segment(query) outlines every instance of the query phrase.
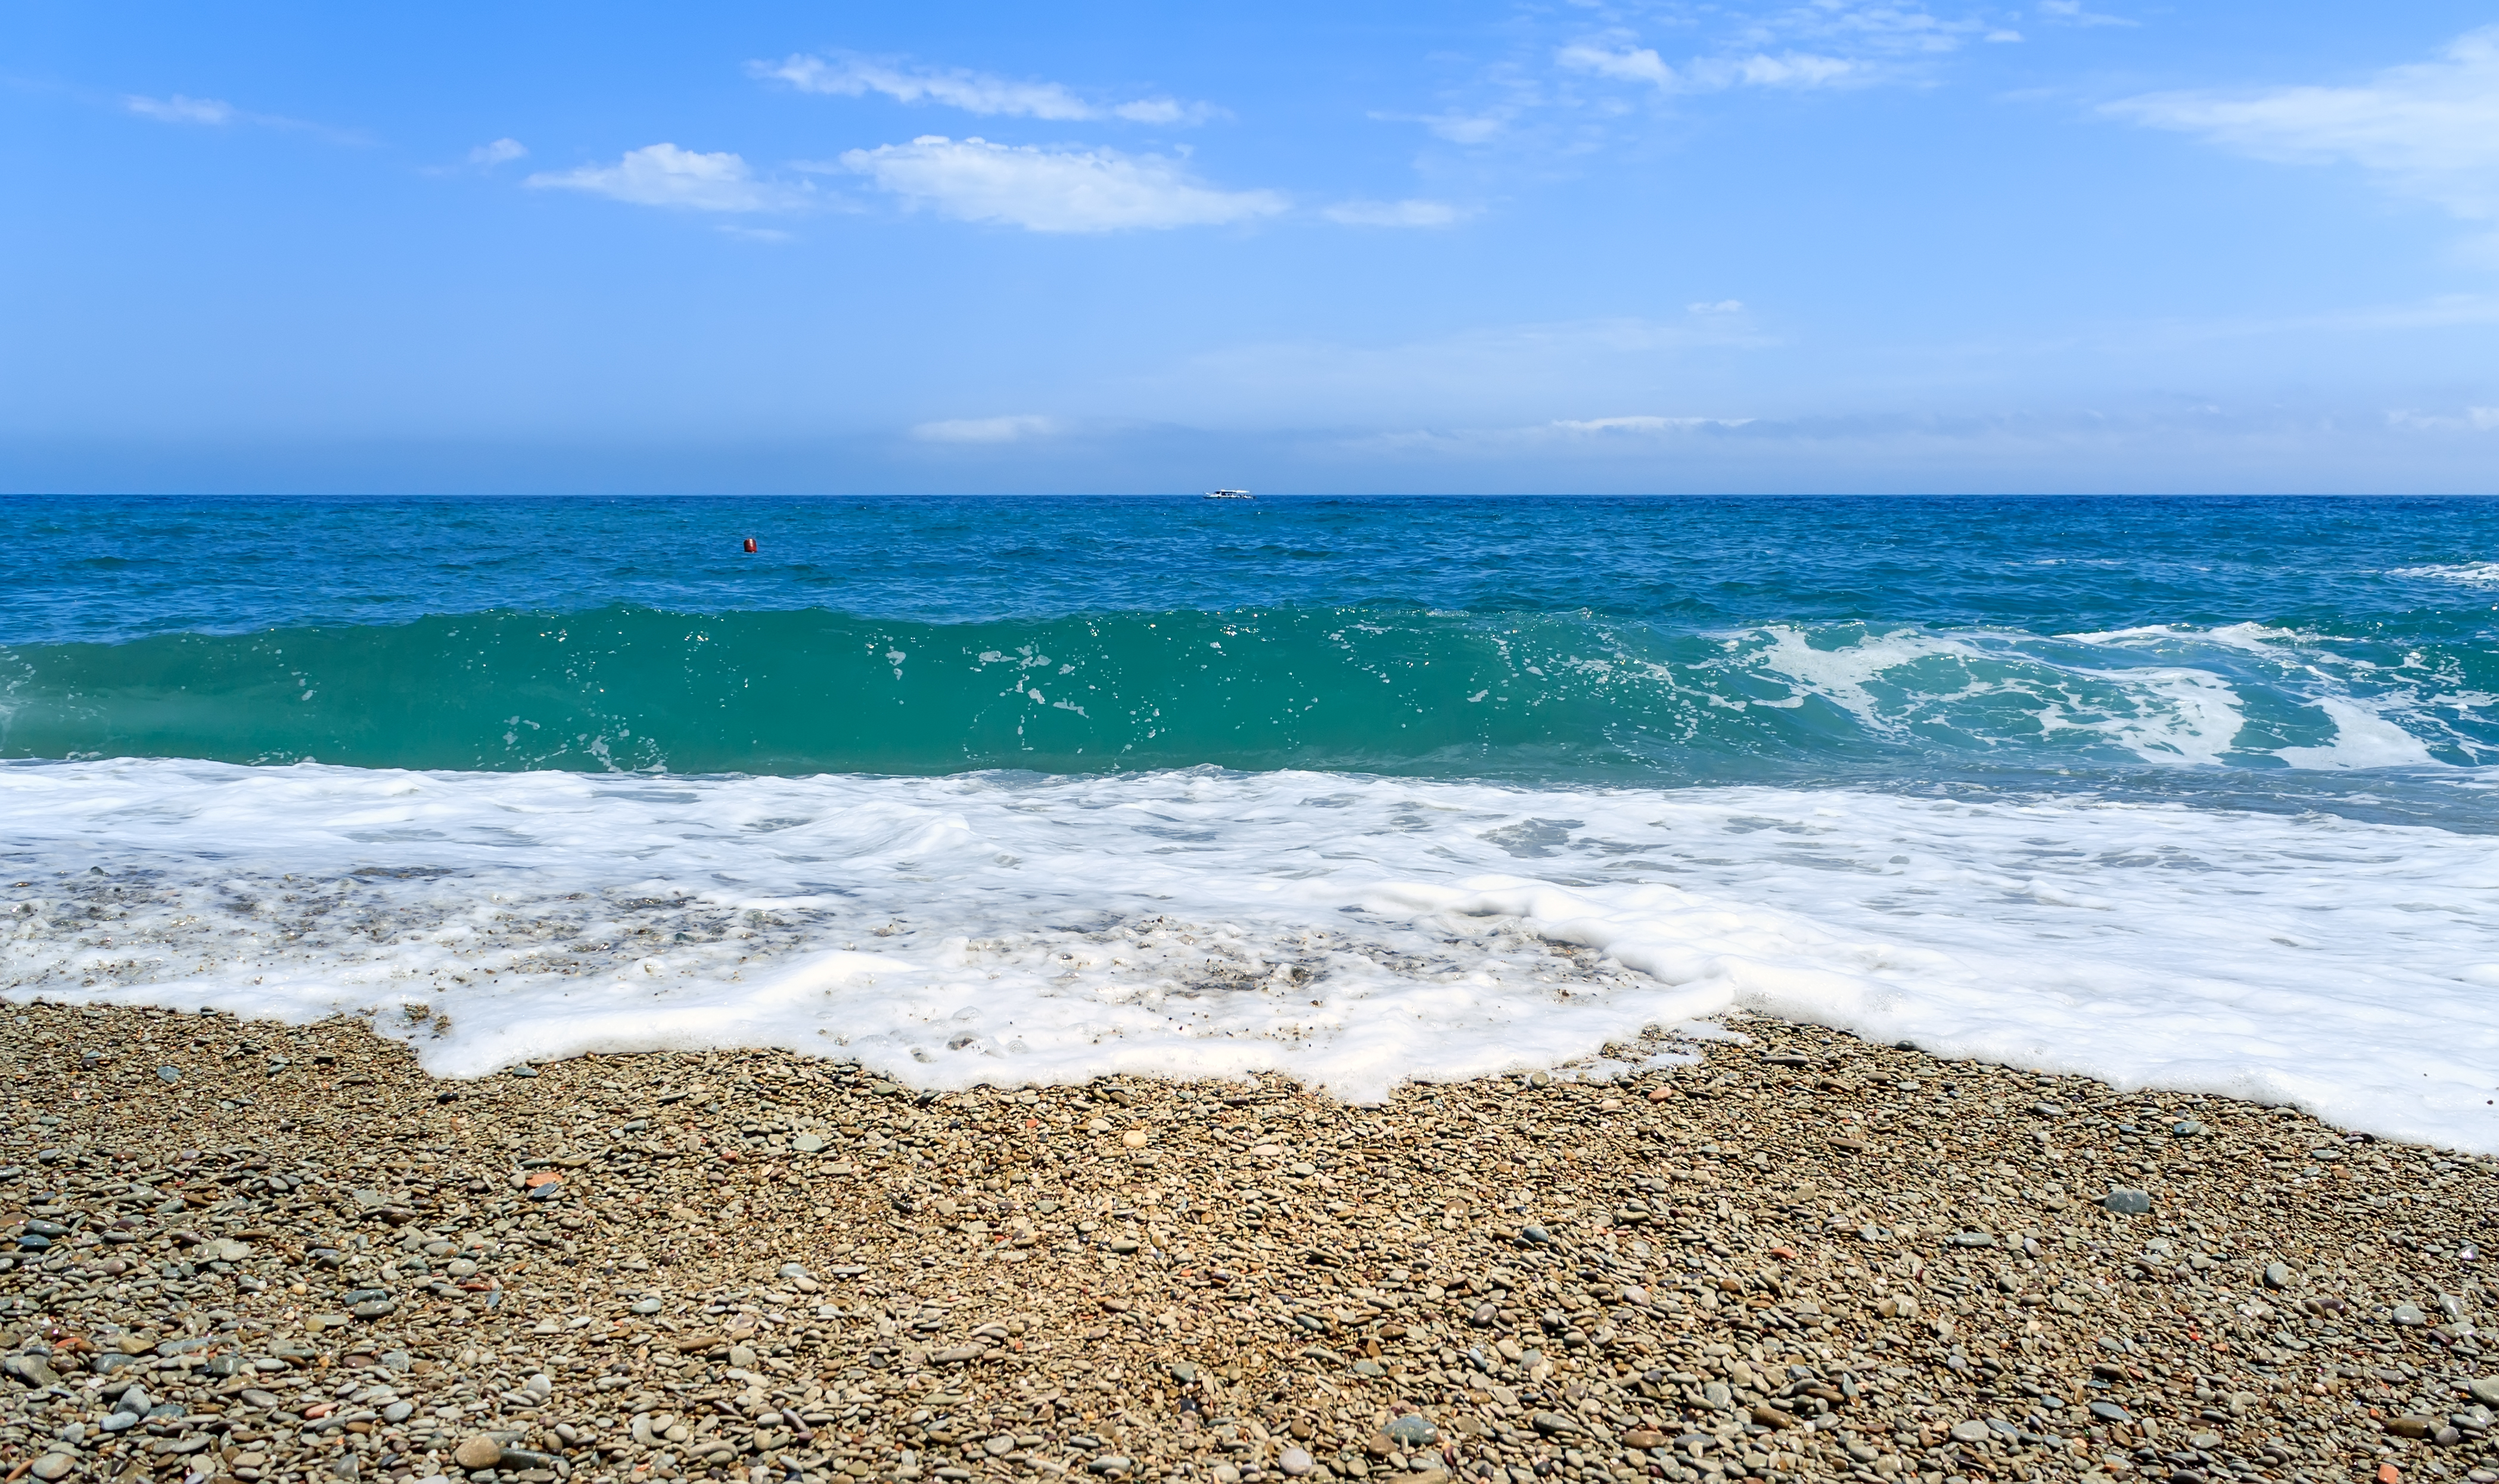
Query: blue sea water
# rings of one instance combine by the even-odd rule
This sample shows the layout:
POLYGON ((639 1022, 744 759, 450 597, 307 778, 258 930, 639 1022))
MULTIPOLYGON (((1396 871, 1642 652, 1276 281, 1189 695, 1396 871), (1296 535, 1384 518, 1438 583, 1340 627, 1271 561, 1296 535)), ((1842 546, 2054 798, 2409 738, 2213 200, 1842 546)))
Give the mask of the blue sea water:
POLYGON ((2468 500, 1974 499, 16 500, 0 560, 0 844, 18 878, 0 990, 201 999, 306 1015, 393 996, 463 998, 462 1032, 428 1052, 452 1071, 588 1045, 757 1038, 864 1056, 925 1081, 1089 1076, 1107 1026, 1145 1063, 1184 1072, 1281 1064, 1351 1090, 1579 1055, 1662 1018, 1747 1006, 2154 1084, 2286 1098, 2377 1128, 2489 1146, 2492 1047, 2454 1041, 2398 1075, 2352 1070, 2457 1016, 2483 1021, 2499 974, 2489 841, 2499 821, 2499 504, 2468 500), (1222 941, 1257 989, 1226 995, 1131 939, 1152 919, 1222 941), (1603 947, 1620 984, 1563 1008, 1535 999, 1554 941, 1603 947), (1416 971, 1379 967, 1426 944, 1476 997, 1426 1013, 1416 971), (675 1029, 579 1003, 591 980, 684 1008, 675 1029), (1381 1050, 1379 1027, 1418 1015, 1447 1034, 1431 1054, 1381 1050), (270 881, 318 876, 339 898, 272 917, 270 881), (768 964, 810 979, 773 991, 814 1009, 757 1011, 751 985, 768 964), (1282 963, 1328 1015, 1282 1017, 1271 982, 1282 963), (478 925, 517 901, 533 904, 531 932, 478 925))

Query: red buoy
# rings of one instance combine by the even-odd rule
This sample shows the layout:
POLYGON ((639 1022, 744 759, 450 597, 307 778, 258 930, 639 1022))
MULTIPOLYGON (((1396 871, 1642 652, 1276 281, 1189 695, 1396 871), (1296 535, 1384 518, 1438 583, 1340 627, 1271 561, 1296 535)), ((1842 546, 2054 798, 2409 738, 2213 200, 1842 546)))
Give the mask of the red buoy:
POLYGON ((759 549, 757 539, 750 536, 743 541, 743 551, 748 554, 757 553, 759 549))

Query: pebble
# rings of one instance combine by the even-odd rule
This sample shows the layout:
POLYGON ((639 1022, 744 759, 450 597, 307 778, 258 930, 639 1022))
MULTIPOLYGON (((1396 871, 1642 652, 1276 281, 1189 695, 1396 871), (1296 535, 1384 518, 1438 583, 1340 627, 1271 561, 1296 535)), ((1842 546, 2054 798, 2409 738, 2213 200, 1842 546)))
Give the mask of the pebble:
POLYGON ((2426 1315, 2418 1306, 2407 1302, 2395 1305, 2390 1315, 2391 1322, 2399 1326, 2418 1327, 2426 1324, 2426 1315))
POLYGON ((182 1075, 179 1068, 168 1065, 157 1068, 156 1074, 160 1080, 167 1083, 174 1083, 178 1081, 182 1075))
MULTIPOLYGON (((1523 1484, 1541 1463, 1563 1480, 1920 1480, 1920 1474, 2145 1484, 2368 1477, 2384 1455, 2426 1484, 2499 1461, 2463 1394, 2499 1404, 2499 1375, 2438 1290, 2477 1293, 2453 1237, 2499 1214, 2490 1162, 2386 1144, 2353 1144, 2326 1181, 2299 1168, 2333 1134, 2295 1114, 1906 1056, 1835 1034, 1748 1018, 1755 1043, 1606 1088, 1556 1077, 1528 1098, 1518 1078, 1437 1085, 1352 1110, 1271 1077, 1178 1086, 1136 1077, 1073 1088, 917 1094, 780 1051, 599 1056, 545 1065, 536 1080, 437 1084, 354 1026, 275 1027, 109 1010, 93 1023, 223 1048, 258 1042, 183 1080, 202 1094, 173 1121, 144 1061, 87 1069, 98 1094, 0 1148, 1 1205, 49 1249, 0 1272, 0 1360, 79 1386, 89 1405, 32 1418, 14 1457, 70 1454, 72 1477, 149 1470, 331 1484, 341 1459, 367 1484, 466 1484, 454 1441, 490 1444, 503 1484, 743 1473, 840 1484, 962 1484, 1019 1473, 1272 1484, 1292 1462, 1312 1484, 1523 1484), (2118 1179, 2159 1191, 2163 1231, 2081 1210, 2118 1179), (106 1387, 141 1374, 153 1421, 221 1411, 224 1433, 144 1428, 106 1387), (2042 1147, 2020 1112, 2052 1085, 2076 1147, 2042 1147), (567 1186, 562 1207, 523 1204, 513 1159, 567 1186), (1961 1123, 1942 1149, 1913 1135, 1942 1088, 1961 1123), (1164 1162, 1081 1132, 1093 1119, 1169 1147, 1164 1162), (1927 1203, 1878 1210, 1851 1192, 1870 1178, 1927 1203), (324 1429, 363 1418, 372 1448, 316 1447, 324 1429), (2434 1214, 2388 1209, 2429 1168, 2434 1214), (2449 1329, 2379 1323, 2405 1302, 2449 1329), (797 1130, 817 1131, 840 1159, 803 1159, 797 1130), (127 1242, 79 1243, 112 1210, 127 1242), (384 1301, 396 1311, 352 1324, 343 1309, 384 1301)), ((96 1033, 81 1010, 26 1006, 49 1040, 0 1023, 0 1050, 34 1077, 57 1074, 96 1033)), ((35 1411, 25 1387, 0 1382, 0 1426, 35 1411)))
POLYGON ((55 1451, 47 1453, 35 1461, 30 1469, 34 1477, 48 1482, 62 1479, 78 1467, 78 1458, 72 1454, 55 1451))
POLYGON ((1315 1461, 1310 1452, 1298 1446, 1287 1446, 1279 1453, 1277 1463, 1281 1471, 1291 1477, 1301 1477, 1309 1474, 1314 1468, 1315 1461))
POLYGON ((2119 1188, 2110 1190, 2099 1203, 2108 1210, 2122 1214, 2143 1214, 2151 1211, 2153 1203, 2148 1193, 2137 1189, 2119 1188))
POLYGON ((2468 1382, 2468 1390, 2477 1402, 2485 1406, 2499 1409, 2499 1375, 2474 1378, 2468 1382))
POLYGON ((465 1469, 471 1470, 491 1469, 499 1466, 503 1456, 503 1449, 496 1439, 480 1435, 466 1437, 453 1451, 453 1460, 465 1469))
POLYGON ((1384 1431, 1393 1443, 1408 1449, 1436 1443, 1440 1440, 1438 1432, 1431 1420, 1421 1413, 1406 1413, 1391 1419, 1384 1431))

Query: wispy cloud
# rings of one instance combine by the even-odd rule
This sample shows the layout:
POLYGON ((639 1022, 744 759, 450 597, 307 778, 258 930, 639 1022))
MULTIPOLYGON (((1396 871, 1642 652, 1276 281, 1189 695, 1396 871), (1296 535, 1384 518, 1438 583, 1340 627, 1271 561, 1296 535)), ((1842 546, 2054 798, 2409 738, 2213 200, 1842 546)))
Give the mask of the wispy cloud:
POLYGON ((2037 8, 2040 15, 2051 23, 2084 26, 2116 26, 2130 27, 2139 25, 2139 21, 2112 15, 2088 11, 2080 0, 2040 0, 2037 8))
POLYGON ((121 97, 122 108, 133 115, 165 124, 202 128, 255 127, 306 133, 337 145, 355 145, 372 143, 366 135, 352 131, 302 119, 247 110, 221 99, 194 97, 178 93, 163 98, 133 94, 121 97))
POLYGON ((2391 411, 2386 415, 2389 426, 2406 432, 2458 432, 2486 433, 2499 432, 2499 407, 2482 406, 2467 406, 2458 414, 2426 413, 2403 409, 2391 411))
POLYGON ((1320 214, 1329 220, 1347 225, 1405 228, 1436 228, 1453 225, 1463 219, 1466 213, 1450 204, 1421 199, 1392 201, 1351 201, 1325 208, 1320 214))
POLYGON ((1012 80, 965 69, 919 67, 898 61, 839 52, 827 56, 796 54, 778 62, 751 62, 753 75, 788 83, 801 91, 857 97, 875 92, 906 104, 935 104, 981 115, 1025 117, 1057 121, 1115 119, 1156 125, 1195 124, 1220 112, 1203 103, 1185 103, 1164 95, 1104 103, 1091 100, 1057 82, 1012 80))
POLYGON ((704 153, 683 149, 668 142, 628 151, 617 164, 530 175, 525 183, 531 187, 579 190, 633 204, 712 212, 756 212, 790 209, 803 200, 802 192, 756 178, 744 159, 732 152, 704 153))
POLYGON ((1053 436, 1063 431, 1063 424, 1056 418, 1035 413, 979 418, 934 420, 918 424, 910 430, 912 438, 928 442, 966 444, 996 444, 1053 436))
POLYGON ((472 165, 489 168, 525 157, 530 151, 516 140, 506 137, 475 147, 469 151, 468 160, 472 165))
POLYGON ((975 137, 957 141, 933 134, 900 145, 847 151, 838 163, 904 201, 961 220, 1002 223, 1039 232, 1088 233, 1236 223, 1278 214, 1289 207, 1285 197, 1269 190, 1228 191, 1203 184, 1190 177, 1180 160, 1158 155, 1132 155, 1110 149, 999 145, 975 137))
POLYGON ((240 121, 258 121, 256 115, 247 114, 222 100, 199 99, 177 94, 161 99, 140 95, 129 95, 122 101, 130 113, 161 122, 217 127, 240 121))
POLYGON ((1533 436, 1547 430, 1567 435, 1589 436, 1657 436, 1708 428, 1739 428, 1756 420, 1751 418, 1735 418, 1648 415, 1628 415, 1576 420, 1563 419, 1536 428, 1517 430, 1522 436, 1533 436))
POLYGON ((2196 135, 2219 146, 2266 160, 2289 163, 2351 163, 2375 175, 2396 190, 2437 203, 2460 218, 2499 219, 2499 25, 2468 32, 2445 48, 2437 60, 2385 69, 2360 85, 2292 85, 2244 90, 2202 90, 2151 93, 2105 105, 2104 113, 2140 124, 2196 135))
POLYGON ((1859 61, 1800 51, 1699 57, 1677 67, 1669 65, 1654 48, 1625 47, 1581 41, 1558 49, 1555 62, 1565 69, 1617 81, 1641 83, 1665 91, 1716 91, 1737 86, 1810 87, 1862 80, 1867 70, 1859 61))

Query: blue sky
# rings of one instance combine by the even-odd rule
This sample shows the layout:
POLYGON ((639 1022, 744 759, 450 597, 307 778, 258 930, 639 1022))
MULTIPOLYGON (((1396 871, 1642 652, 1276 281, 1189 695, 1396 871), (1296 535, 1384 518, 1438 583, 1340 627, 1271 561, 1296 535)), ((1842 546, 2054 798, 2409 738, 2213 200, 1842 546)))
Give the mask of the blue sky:
POLYGON ((2488 491, 2499 487, 2499 7, 2150 4, 2114 0, 1811 0, 1799 4, 1339 4, 1320 6, 0 5, 0 487, 20 490, 633 492, 1399 491, 1968 490, 2488 491))

